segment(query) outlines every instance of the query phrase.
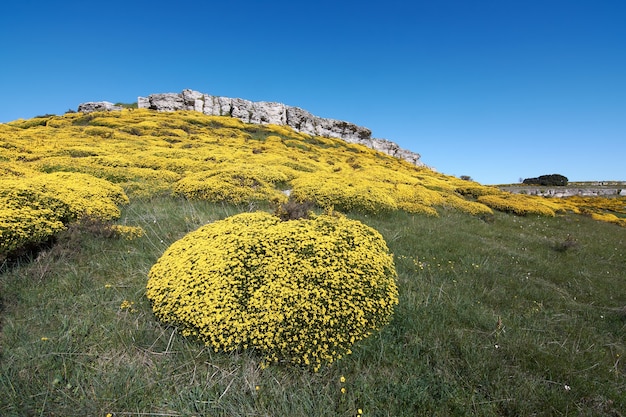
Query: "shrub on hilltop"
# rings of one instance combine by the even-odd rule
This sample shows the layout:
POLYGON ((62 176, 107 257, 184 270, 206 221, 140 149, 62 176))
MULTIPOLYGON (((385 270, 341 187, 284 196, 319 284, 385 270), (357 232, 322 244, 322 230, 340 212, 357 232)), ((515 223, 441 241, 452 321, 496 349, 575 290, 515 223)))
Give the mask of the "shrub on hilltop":
POLYGON ((377 231, 357 221, 341 216, 325 214, 309 219, 284 221, 266 212, 240 214, 202 227, 174 243, 150 270, 147 291, 155 315, 164 323, 180 327, 184 335, 197 337, 215 351, 229 351, 252 348, 262 352, 266 364, 281 361, 309 366, 316 370, 324 363, 330 363, 351 352, 351 346, 388 322, 398 301, 395 267, 385 241, 377 231))
POLYGON ((568 183, 568 178, 562 175, 558 174, 552 174, 550 175, 544 175, 534 178, 528 178, 523 180, 524 184, 532 185, 551 186, 566 186, 568 183))

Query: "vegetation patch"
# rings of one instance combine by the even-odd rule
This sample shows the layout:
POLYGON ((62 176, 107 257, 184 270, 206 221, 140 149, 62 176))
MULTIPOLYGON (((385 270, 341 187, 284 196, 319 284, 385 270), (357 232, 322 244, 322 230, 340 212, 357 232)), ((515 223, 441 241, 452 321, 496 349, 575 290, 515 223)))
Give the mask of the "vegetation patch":
POLYGON ((562 175, 558 174, 552 174, 548 175, 542 175, 538 177, 534 178, 528 178, 523 180, 523 184, 527 184, 545 186, 566 186, 568 183, 568 178, 562 175))
POLYGON ((321 215, 309 220, 295 220, 283 222, 277 217, 264 212, 233 216, 194 231, 172 245, 150 270, 147 291, 157 317, 163 322, 181 328, 184 335, 197 337, 215 351, 231 351, 239 349, 255 349, 261 352, 267 363, 282 361, 319 369, 322 363, 331 363, 351 352, 352 345, 388 323, 398 300, 395 269, 392 257, 382 236, 375 230, 357 221, 341 216, 321 215))
POLYGON ((128 198, 120 187, 102 179, 79 173, 57 172, 58 173, 33 175, 25 178, 19 177, 10 177, 0 179, 0 258, 25 246, 35 245, 45 241, 64 228, 69 223, 84 216, 95 217, 106 220, 116 219, 120 216, 119 205, 128 204, 128 198))
POLYGON ((270 172, 259 169, 246 169, 242 167, 239 171, 223 170, 207 171, 185 177, 174 186, 174 193, 188 198, 205 200, 215 202, 223 201, 235 204, 248 203, 258 201, 284 201, 288 198, 273 185, 285 181, 287 177, 279 172, 270 172))
POLYGON ((546 199, 539 197, 510 194, 501 193, 497 195, 484 195, 477 198, 478 202, 500 211, 508 212, 520 215, 536 214, 548 216, 555 216, 555 212, 554 207, 550 207, 549 203, 546 199))

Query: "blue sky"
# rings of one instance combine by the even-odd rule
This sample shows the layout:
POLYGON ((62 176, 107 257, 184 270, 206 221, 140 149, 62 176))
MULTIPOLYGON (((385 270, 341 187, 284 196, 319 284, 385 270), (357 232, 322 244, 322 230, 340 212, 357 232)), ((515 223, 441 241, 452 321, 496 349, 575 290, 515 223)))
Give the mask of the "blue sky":
POLYGON ((444 174, 469 176, 484 184, 513 183, 520 179, 558 172, 573 181, 626 179, 626 0, 575 0, 373 1, 347 2, 322 0, 311 2, 241 0, 237 2, 132 0, 99 2, 7 0, 0 13, 0 123, 48 113, 61 114, 85 101, 135 102, 137 96, 194 89, 204 93, 260 101, 275 101, 301 107, 319 116, 345 120, 371 128, 374 137, 385 138, 422 155, 422 160, 444 174))

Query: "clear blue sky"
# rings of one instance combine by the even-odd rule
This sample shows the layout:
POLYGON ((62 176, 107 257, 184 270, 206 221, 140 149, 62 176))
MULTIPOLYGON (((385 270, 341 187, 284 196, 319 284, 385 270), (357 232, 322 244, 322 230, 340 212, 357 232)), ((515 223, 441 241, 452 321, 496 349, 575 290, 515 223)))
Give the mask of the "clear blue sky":
POLYGON ((533 0, 327 1, 203 1, 115 0, 102 2, 6 0, 0 10, 0 123, 48 113, 61 114, 85 101, 135 102, 138 96, 191 89, 210 94, 260 101, 276 101, 303 108, 319 116, 345 120, 371 128, 374 137, 385 138, 422 155, 422 161, 443 173, 458 176, 467 175, 484 184, 510 183, 529 177, 558 172, 573 181, 596 180, 626 180, 626 0, 533 0))

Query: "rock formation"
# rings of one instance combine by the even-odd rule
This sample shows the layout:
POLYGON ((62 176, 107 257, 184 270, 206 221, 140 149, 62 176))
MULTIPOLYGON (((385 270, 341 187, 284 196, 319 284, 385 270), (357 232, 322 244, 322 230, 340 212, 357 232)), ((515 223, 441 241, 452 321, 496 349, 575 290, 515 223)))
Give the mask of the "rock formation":
POLYGON ((519 194, 534 195, 546 197, 554 197, 558 198, 575 196, 588 197, 603 197, 626 196, 626 188, 614 187, 569 187, 565 186, 561 187, 543 187, 521 186, 499 186, 501 190, 510 192, 514 194, 519 194))
POLYGON ((78 112, 88 113, 98 111, 111 111, 120 110, 123 108, 120 106, 116 106, 112 103, 105 101, 98 102, 89 102, 83 103, 78 106, 78 112))
MULTIPOLYGON (((290 127, 297 131, 311 135, 339 138, 349 143, 357 143, 398 158, 403 159, 415 165, 424 166, 420 159, 420 155, 414 152, 402 148, 395 143, 385 139, 371 138, 371 130, 349 122, 332 119, 318 117, 303 109, 275 102, 253 102, 245 99, 214 96, 187 89, 179 93, 173 93, 153 94, 147 97, 138 97, 138 108, 144 108, 161 111, 191 110, 201 112, 207 115, 235 117, 247 123, 285 125, 290 127)), ((113 104, 105 102, 83 103, 78 108, 79 112, 114 110, 105 106, 113 104)))

